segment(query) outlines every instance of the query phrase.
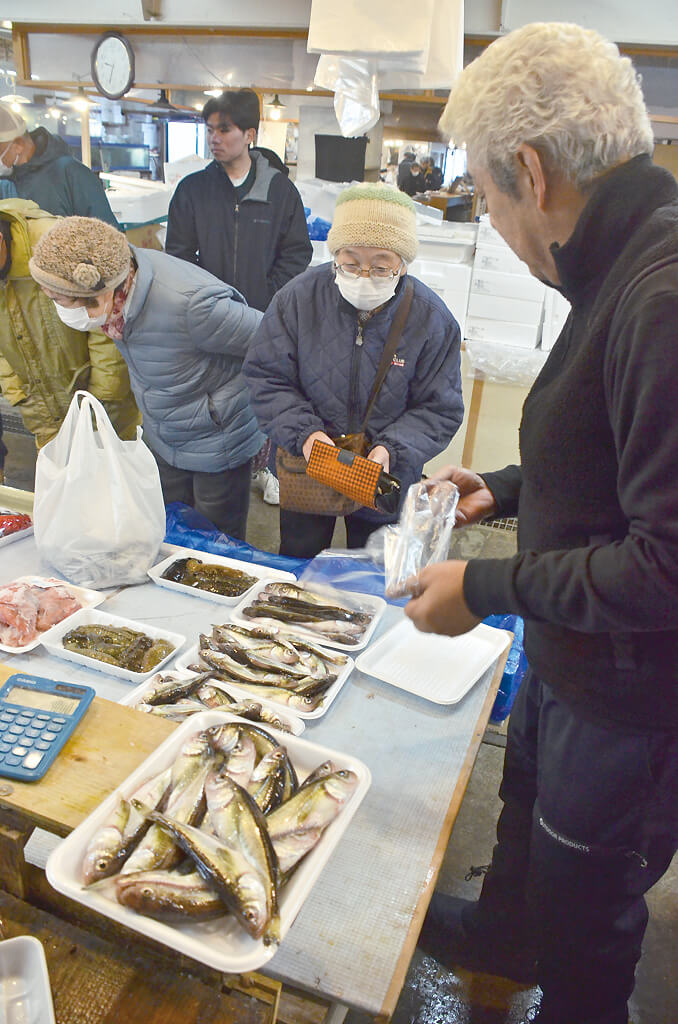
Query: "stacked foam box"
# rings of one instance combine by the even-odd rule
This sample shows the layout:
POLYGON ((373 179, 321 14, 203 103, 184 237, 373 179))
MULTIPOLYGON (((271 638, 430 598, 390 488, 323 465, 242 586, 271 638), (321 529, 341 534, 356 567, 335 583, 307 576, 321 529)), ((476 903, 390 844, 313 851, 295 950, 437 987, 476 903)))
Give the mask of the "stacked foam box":
POLYGON ((531 275, 527 265, 519 259, 489 223, 489 219, 486 215, 480 219, 471 283, 466 322, 465 337, 470 340, 503 343, 511 346, 532 349, 538 347, 541 337, 546 287, 531 275))
POLYGON ((442 260, 431 260, 418 258, 408 267, 408 272, 420 280, 440 296, 452 313, 459 324, 463 338, 472 271, 472 264, 447 262, 442 260))
POLYGON ((550 350, 558 337, 570 311, 570 304, 559 292, 552 288, 546 288, 544 319, 542 335, 541 348, 546 351, 550 350))

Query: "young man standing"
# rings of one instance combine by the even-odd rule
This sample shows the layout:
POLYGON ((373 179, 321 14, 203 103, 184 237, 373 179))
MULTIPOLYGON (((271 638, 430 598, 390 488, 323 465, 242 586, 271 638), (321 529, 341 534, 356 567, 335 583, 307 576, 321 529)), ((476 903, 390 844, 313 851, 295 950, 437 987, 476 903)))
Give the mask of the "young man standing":
POLYGON ((169 208, 166 250, 169 254, 199 265, 238 290, 255 309, 265 310, 276 291, 308 266, 312 254, 302 202, 294 184, 260 152, 249 149, 255 140, 259 122, 259 99, 251 89, 240 89, 209 100, 203 110, 209 146, 215 160, 203 170, 187 176, 178 184, 169 208))

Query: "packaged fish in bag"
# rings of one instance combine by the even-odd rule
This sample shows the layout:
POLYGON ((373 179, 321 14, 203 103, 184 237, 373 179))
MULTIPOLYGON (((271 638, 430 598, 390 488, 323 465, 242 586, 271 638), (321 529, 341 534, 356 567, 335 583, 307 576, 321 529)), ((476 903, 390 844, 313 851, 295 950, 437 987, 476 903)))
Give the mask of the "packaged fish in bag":
POLYGON ((429 565, 448 559, 452 531, 455 524, 455 513, 459 497, 458 487, 450 481, 427 482, 421 481, 410 486, 402 506, 398 524, 378 531, 380 537, 374 539, 383 544, 383 558, 385 577, 385 592, 387 596, 399 596, 403 594, 405 581, 429 565))

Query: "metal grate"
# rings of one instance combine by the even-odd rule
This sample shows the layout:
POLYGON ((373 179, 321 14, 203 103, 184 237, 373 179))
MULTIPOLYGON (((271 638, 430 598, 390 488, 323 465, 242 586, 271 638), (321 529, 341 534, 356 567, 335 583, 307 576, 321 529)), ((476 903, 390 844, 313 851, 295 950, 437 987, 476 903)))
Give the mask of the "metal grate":
POLYGON ((513 517, 508 517, 504 518, 496 518, 484 521, 483 525, 487 526, 493 529, 501 530, 506 532, 513 533, 517 532, 517 518, 513 517))

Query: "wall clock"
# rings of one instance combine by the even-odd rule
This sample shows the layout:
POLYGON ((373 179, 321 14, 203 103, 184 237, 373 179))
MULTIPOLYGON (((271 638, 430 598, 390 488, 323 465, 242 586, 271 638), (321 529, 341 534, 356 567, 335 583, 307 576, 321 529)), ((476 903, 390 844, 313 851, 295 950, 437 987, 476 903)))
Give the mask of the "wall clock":
POLYGON ((110 99, 119 99, 130 89, 134 82, 135 68, 134 52, 128 40, 119 32, 111 31, 102 35, 96 42, 91 55, 91 70, 93 79, 99 93, 110 99))

